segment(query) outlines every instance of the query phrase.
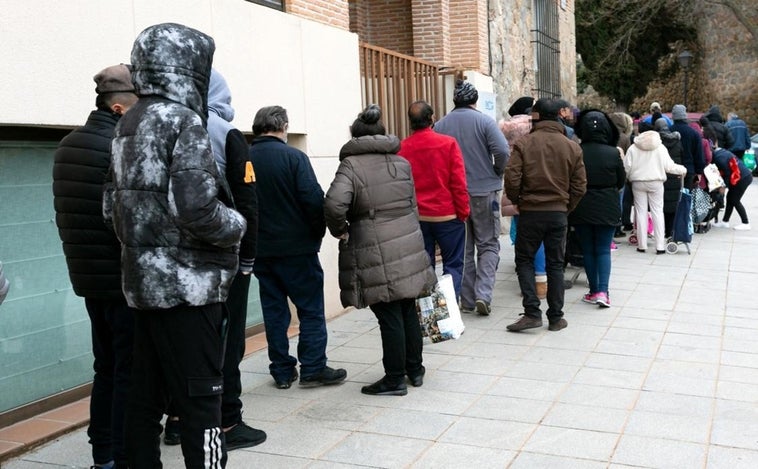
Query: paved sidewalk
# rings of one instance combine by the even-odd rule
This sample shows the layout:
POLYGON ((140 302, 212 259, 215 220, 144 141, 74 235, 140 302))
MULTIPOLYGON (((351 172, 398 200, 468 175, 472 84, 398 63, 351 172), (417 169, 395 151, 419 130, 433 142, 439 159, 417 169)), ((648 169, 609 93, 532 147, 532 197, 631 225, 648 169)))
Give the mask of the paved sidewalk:
MULTIPOLYGON (((310 389, 276 390, 267 370, 266 350, 255 353, 243 362, 245 421, 268 432, 268 441, 257 447, 230 452, 228 468, 442 468, 661 468, 758 469, 758 233, 758 181, 750 187, 743 200, 753 220, 753 231, 743 232, 713 228, 709 233, 694 236, 691 256, 683 249, 675 255, 640 254, 624 240, 613 255, 610 309, 602 309, 582 303, 584 276, 566 295, 567 330, 549 333, 546 327, 521 333, 507 333, 504 327, 516 319, 521 310, 511 248, 504 237, 492 316, 464 315, 466 331, 459 340, 425 346, 424 356, 427 373, 424 385, 401 397, 363 396, 359 387, 382 377, 380 338, 375 318, 368 309, 352 311, 328 323, 330 364, 348 369, 348 381, 342 385, 310 389)), ((7 469, 88 467, 90 450, 83 428, 2 465, 7 469)), ((166 468, 183 468, 178 447, 163 447, 166 468)))

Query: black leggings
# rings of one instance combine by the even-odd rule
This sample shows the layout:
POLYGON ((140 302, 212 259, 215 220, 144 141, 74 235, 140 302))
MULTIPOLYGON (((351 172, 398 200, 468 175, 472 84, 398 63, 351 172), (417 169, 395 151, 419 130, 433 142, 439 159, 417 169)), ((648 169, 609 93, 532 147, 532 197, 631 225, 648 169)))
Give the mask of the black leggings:
POLYGON ((753 178, 752 175, 748 175, 748 176, 741 178, 737 184, 729 188, 726 195, 726 206, 722 221, 728 222, 731 216, 733 209, 736 209, 740 217, 743 224, 749 223, 748 217, 745 208, 741 203, 741 199, 745 192, 752 182, 753 178))

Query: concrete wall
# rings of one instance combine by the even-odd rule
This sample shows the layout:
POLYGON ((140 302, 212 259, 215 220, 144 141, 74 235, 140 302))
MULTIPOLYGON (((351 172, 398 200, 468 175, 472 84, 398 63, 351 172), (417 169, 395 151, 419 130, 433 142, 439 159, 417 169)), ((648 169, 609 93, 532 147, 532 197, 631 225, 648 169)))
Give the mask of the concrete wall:
MULTIPOLYGON (((213 64, 226 78, 232 91, 236 116, 233 123, 243 131, 250 132, 254 113, 262 106, 278 104, 288 109, 291 122, 292 143, 310 155, 322 187, 327 190, 338 164, 336 157, 341 146, 349 137, 348 127, 361 108, 358 37, 344 29, 330 26, 240 0, 112 0, 80 0, 65 2, 54 0, 0 0, 0 61, 3 65, 4 79, 0 81, 0 125, 75 127, 82 124, 95 105, 93 74, 105 67, 118 62, 128 63, 133 40, 145 27, 162 22, 178 22, 200 30, 214 37, 217 48, 213 64)), ((326 278, 327 311, 332 314, 341 311, 337 293, 337 244, 327 234, 321 256, 326 278)), ((343 2, 345 15, 339 24, 347 28, 347 4, 343 2)))

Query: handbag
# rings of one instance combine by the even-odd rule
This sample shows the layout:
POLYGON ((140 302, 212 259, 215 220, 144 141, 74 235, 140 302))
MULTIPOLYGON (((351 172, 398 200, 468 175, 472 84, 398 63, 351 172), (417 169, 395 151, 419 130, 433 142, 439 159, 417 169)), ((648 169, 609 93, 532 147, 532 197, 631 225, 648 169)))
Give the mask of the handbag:
POLYGON ((691 214, 693 223, 702 223, 707 217, 711 208, 711 201, 710 197, 703 189, 696 187, 691 190, 692 201, 691 214))
POLYGON ((423 337, 426 342, 436 343, 452 339, 458 339, 465 329, 457 302, 451 275, 445 274, 439 278, 438 282, 430 293, 416 299, 416 308, 423 337))
POLYGON ((727 186, 726 185, 716 165, 712 163, 704 167, 704 175, 708 183, 708 192, 711 192, 720 188, 727 186))

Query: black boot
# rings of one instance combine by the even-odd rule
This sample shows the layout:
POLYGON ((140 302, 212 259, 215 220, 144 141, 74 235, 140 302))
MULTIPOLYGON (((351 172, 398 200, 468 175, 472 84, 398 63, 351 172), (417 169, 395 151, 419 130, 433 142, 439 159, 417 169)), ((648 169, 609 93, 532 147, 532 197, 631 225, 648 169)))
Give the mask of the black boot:
POLYGON ((361 391, 363 394, 374 395, 384 395, 391 396, 389 395, 401 396, 407 394, 407 387, 403 380, 399 381, 400 382, 386 376, 373 384, 362 387, 361 391))

